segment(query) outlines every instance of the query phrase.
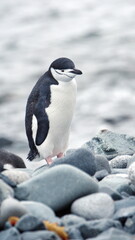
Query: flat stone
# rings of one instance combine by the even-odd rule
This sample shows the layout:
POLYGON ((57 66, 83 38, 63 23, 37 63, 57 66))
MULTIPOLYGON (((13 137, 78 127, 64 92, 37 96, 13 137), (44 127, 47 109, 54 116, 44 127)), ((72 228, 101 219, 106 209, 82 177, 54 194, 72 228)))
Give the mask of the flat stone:
POLYGON ((98 191, 98 185, 96 181, 90 176, 82 171, 72 166, 66 165, 59 165, 47 170, 44 172, 38 175, 23 183, 19 184, 15 190, 15 195, 17 199, 22 200, 37 201, 45 204, 49 206, 55 211, 57 211, 63 209, 68 206, 76 199, 81 197, 98 191))
POLYGON ((21 204, 18 200, 11 198, 7 198, 9 199, 5 199, 2 203, 1 205, 0 218, 0 227, 3 227, 5 223, 8 219, 9 217, 13 216, 20 217, 28 212, 27 211, 27 210, 23 204, 21 204))
POLYGON ((67 226, 72 226, 86 221, 84 218, 73 214, 67 214, 69 215, 65 215, 61 218, 62 222, 62 225, 67 226))
POLYGON ((86 149, 82 148, 81 148, 74 151, 67 155, 63 158, 58 159, 51 164, 50 167, 51 168, 57 165, 66 164, 72 165, 72 166, 76 167, 92 176, 95 174, 96 170, 95 155, 94 157, 93 153, 86 149))
POLYGON ((31 232, 33 231, 29 232, 25 232, 21 234, 21 240, 61 240, 61 238, 55 233, 51 231, 39 230, 41 231, 37 231, 31 232))
POLYGON ((14 197, 14 190, 2 180, 0 178, 0 206, 2 202, 2 201, 9 197, 14 197))
POLYGON ((119 192, 121 194, 123 192, 125 192, 132 195, 133 192, 130 186, 131 185, 131 181, 129 180, 127 175, 122 174, 118 175, 116 174, 113 174, 106 176, 104 179, 99 182, 99 186, 100 188, 103 187, 108 187, 114 190, 115 191, 119 192))
POLYGON ((12 227, 8 229, 3 231, 0 231, 0 239, 3 240, 21 240, 21 237, 19 231, 14 227, 12 227))
POLYGON ((44 204, 39 202, 29 201, 21 201, 22 205, 26 208, 27 212, 40 219, 41 221, 46 220, 48 221, 60 223, 60 219, 57 217, 56 217, 54 212, 51 208, 44 204))
POLYGON ((28 214, 27 214, 23 216, 22 216, 16 224, 17 225, 15 225, 17 229, 21 232, 31 231, 40 230, 45 230, 45 226, 44 226, 43 222, 36 217, 28 214))
POLYGON ((74 201, 71 207, 71 212, 85 218, 89 220, 99 219, 106 218, 110 218, 113 216, 114 210, 114 202, 110 196, 108 194, 104 193, 95 193, 81 198, 74 201))
POLYGON ((96 167, 96 171, 105 170, 109 173, 111 173, 111 169, 107 158, 104 156, 100 155, 96 155, 95 157, 96 167))
POLYGON ((122 230, 114 228, 111 228, 107 230, 100 234, 96 237, 88 239, 86 240, 133 240, 133 239, 132 235, 129 234, 122 230))
POLYGON ((123 156, 118 156, 112 159, 109 163, 111 168, 127 168, 128 162, 132 157, 128 155, 121 155, 123 156))
POLYGON ((86 143, 81 147, 83 147, 90 150, 91 151, 95 154, 100 154, 107 157, 107 159, 109 159, 110 160, 119 155, 133 155, 135 152, 135 137, 130 136, 125 134, 120 134, 112 132, 106 129, 105 130, 101 130, 97 136, 93 138, 92 139, 92 140, 86 143))
POLYGON ((112 227, 114 227, 119 229, 123 228, 122 227, 119 221, 108 219, 101 219, 99 220, 94 220, 88 221, 84 223, 76 225, 76 228, 79 229, 79 230, 81 234, 84 239, 95 237, 101 233, 112 227))

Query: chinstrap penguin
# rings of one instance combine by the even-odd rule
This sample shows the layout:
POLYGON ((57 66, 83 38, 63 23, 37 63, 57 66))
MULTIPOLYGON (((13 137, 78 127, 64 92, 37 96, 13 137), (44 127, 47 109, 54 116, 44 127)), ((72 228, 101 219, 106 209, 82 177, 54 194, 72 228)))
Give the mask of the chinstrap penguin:
POLYGON ((66 58, 59 58, 53 61, 48 70, 39 79, 32 90, 28 98, 26 109, 25 122, 26 133, 28 140, 30 151, 27 158, 31 161, 38 156, 45 158, 45 159, 49 165, 52 161, 52 157, 56 156, 61 158, 68 146, 68 142, 71 123, 74 111, 76 100, 76 92, 77 88, 76 83, 75 76, 83 73, 80 70, 76 69, 74 63, 70 59, 66 58))

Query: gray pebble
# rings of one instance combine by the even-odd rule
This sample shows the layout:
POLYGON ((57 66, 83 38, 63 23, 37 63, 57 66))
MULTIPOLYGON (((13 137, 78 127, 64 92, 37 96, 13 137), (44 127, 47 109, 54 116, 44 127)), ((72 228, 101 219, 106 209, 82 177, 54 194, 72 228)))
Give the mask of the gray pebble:
POLYGON ((96 181, 92 179, 89 175, 78 169, 72 166, 66 165, 59 165, 47 170, 44 172, 38 175, 23 183, 19 184, 15 190, 15 194, 16 196, 19 200, 23 200, 36 201, 41 202, 49 206, 55 211, 57 211, 63 209, 69 205, 76 199, 85 195, 87 195, 98 191, 98 185, 96 181))
POLYGON ((21 238, 20 234, 16 228, 12 227, 8 229, 3 231, 0 231, 0 240, 21 240, 21 238))
POLYGON ((132 196, 133 192, 130 186, 131 185, 131 181, 129 180, 127 175, 125 174, 112 174, 107 176, 104 179, 99 182, 99 186, 100 188, 103 187, 108 187, 114 190, 114 191, 118 191, 121 195, 122 192, 126 192, 127 194, 131 194, 132 196))
POLYGON ((82 148, 81 148, 74 151, 72 152, 64 157, 65 158, 58 159, 51 164, 50 167, 50 168, 56 166, 56 165, 67 164, 74 166, 87 173, 92 176, 95 174, 96 170, 95 155, 94 157, 93 153, 86 149, 82 148))
POLYGON ((123 228, 122 227, 119 221, 108 219, 99 219, 101 220, 96 220, 88 221, 85 223, 80 224, 76 226, 79 230, 81 234, 84 239, 95 237, 99 234, 103 232, 112 227, 114 227, 119 229, 123 228))
POLYGON ((108 194, 104 193, 95 193, 81 198, 74 201, 71 207, 71 212, 85 218, 89 220, 99 219, 106 218, 110 218, 113 216, 114 210, 114 202, 110 196, 108 194))
POLYGON ((23 216, 22 216, 16 224, 15 227, 21 232, 31 231, 40 230, 45 230, 45 226, 44 226, 43 222, 36 217, 28 214, 27 214, 23 216))
POLYGON ((2 180, 0 178, 0 206, 2 202, 2 201, 9 197, 14 197, 14 190, 2 180))
POLYGON ((55 233, 51 231, 47 231, 42 230, 38 231, 30 232, 25 232, 21 234, 21 240, 61 240, 61 238, 55 233))
POLYGON ((86 221, 84 218, 73 214, 70 214, 66 215, 61 218, 62 222, 62 225, 67 226, 72 226, 86 221))
POLYGON ((118 156, 112 159, 109 163, 111 168, 127 168, 128 161, 132 158, 131 156, 127 155, 121 155, 123 156, 118 156))
POLYGON ((133 239, 132 235, 129 234, 122 230, 114 228, 111 228, 106 231, 100 234, 96 237, 88 239, 86 240, 133 240, 133 239))
POLYGON ((95 157, 96 167, 96 171, 105 170, 109 173, 111 173, 111 169, 107 158, 104 156, 100 155, 96 155, 95 157))

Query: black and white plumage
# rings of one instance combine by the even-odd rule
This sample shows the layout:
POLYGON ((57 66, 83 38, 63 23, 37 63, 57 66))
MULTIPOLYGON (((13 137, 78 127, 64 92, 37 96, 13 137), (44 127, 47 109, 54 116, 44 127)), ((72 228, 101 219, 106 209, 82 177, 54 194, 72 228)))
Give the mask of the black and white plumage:
POLYGON ((51 158, 55 156, 61 157, 67 148, 71 122, 73 115, 76 99, 76 85, 75 76, 83 73, 79 70, 75 69, 75 65, 70 59, 66 58, 58 58, 50 65, 49 70, 42 75, 35 85, 30 94, 27 102, 26 111, 25 121, 26 133, 28 139, 30 150, 28 155, 28 159, 31 160, 35 159, 37 155, 39 155, 46 159, 48 163, 51 158))

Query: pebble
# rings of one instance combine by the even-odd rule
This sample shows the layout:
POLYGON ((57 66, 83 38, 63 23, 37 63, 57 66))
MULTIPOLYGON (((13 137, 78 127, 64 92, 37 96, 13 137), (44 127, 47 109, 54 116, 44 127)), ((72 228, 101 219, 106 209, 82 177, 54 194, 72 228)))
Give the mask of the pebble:
POLYGON ((127 166, 129 161, 132 157, 128 155, 121 155, 123 156, 118 156, 112 159, 109 163, 111 168, 127 168, 127 166))
POLYGON ((26 208, 27 212, 38 218, 43 221, 43 220, 47 220, 48 221, 60 223, 60 218, 56 217, 54 212, 51 208, 44 204, 39 202, 29 201, 21 201, 21 204, 26 208))
POLYGON ((104 179, 99 182, 99 186, 100 188, 103 187, 108 187, 114 190, 115 191, 119 192, 121 194, 122 192, 126 192, 128 194, 132 195, 133 193, 133 192, 130 186, 131 185, 131 181, 129 180, 127 175, 125 174, 111 174, 107 176, 104 179))
POLYGON ((12 181, 16 184, 19 184, 23 182, 28 180, 29 178, 30 180, 30 176, 27 172, 21 171, 19 171, 15 169, 9 169, 11 170, 6 170, 1 173, 5 176, 6 176, 12 181))
POLYGON ((12 216, 20 217, 28 212, 27 211, 27 210, 23 204, 22 204, 17 200, 13 198, 8 198, 2 202, 0 212, 0 227, 3 227, 5 223, 11 215, 12 216))
POLYGON ((62 240, 57 234, 51 231, 47 231, 39 230, 41 231, 37 231, 31 232, 32 231, 28 232, 25 232, 21 234, 21 240, 62 240))
POLYGON ((101 219, 99 220, 94 220, 88 221, 84 223, 77 225, 76 228, 79 229, 79 230, 81 234, 84 239, 95 237, 101 233, 112 227, 114 227, 120 229, 122 228, 121 223, 119 221, 108 219, 101 219))
POLYGON ((95 155, 94 157, 93 153, 88 150, 83 148, 80 148, 68 154, 63 158, 59 159, 58 159, 51 164, 50 167, 50 168, 58 165, 64 164, 68 164, 78 168, 83 171, 87 173, 92 176, 95 174, 96 170, 95 155))
POLYGON ((108 187, 102 187, 98 190, 103 193, 107 193, 109 196, 110 194, 110 196, 114 201, 119 200, 123 199, 122 198, 121 194, 119 192, 112 189, 108 187))
POLYGON ((122 208, 126 208, 127 206, 127 208, 133 206, 135 206, 135 196, 130 196, 127 198, 123 199, 119 201, 115 201, 115 210, 117 211, 122 208))
POLYGON ((10 197, 14 197, 14 190, 2 180, 0 178, 0 206, 2 202, 2 201, 7 198, 10 197))
POLYGON ((88 220, 92 220, 106 218, 110 218, 113 216, 114 210, 114 202, 110 196, 108 194, 104 193, 94 193, 96 194, 89 195, 76 200, 77 201, 74 201, 71 207, 71 212, 82 217, 83 217, 88 220))
POLYGON ((95 159, 96 165, 96 171, 105 170, 109 173, 111 173, 111 169, 107 158, 104 156, 100 155, 96 155, 95 159))
POLYGON ((91 151, 96 154, 100 154, 107 157, 108 160, 110 160, 119 155, 133 155, 135 152, 135 138, 131 136, 125 134, 121 134, 110 131, 106 129, 104 129, 100 131, 98 135, 88 142, 83 145, 82 147, 83 147, 90 150, 91 151))
POLYGON ((97 192, 98 190, 98 184, 92 177, 80 170, 72 166, 66 165, 58 165, 38 175, 23 183, 19 184, 15 190, 15 195, 17 199, 22 200, 36 201, 41 202, 51 207, 54 211, 58 211, 63 209, 68 206, 75 200, 80 197, 97 192))
POLYGON ((79 224, 86 221, 84 218, 73 214, 70 214, 66 215, 61 218, 62 222, 62 225, 66 226, 70 226, 74 225, 79 224))
POLYGON ((98 181, 101 181, 104 177, 108 176, 108 172, 105 168, 104 170, 97 171, 94 176, 98 181))
POLYGON ((131 164, 128 170, 128 176, 134 186, 135 184, 135 162, 131 164))
POLYGON ((86 240, 133 240, 133 239, 132 235, 129 234, 122 230, 115 228, 111 228, 107 230, 100 234, 96 237, 88 239, 86 240))
POLYGON ((12 227, 8 229, 3 231, 0 231, 0 239, 3 240, 21 240, 21 237, 19 231, 14 227, 12 227))
POLYGON ((22 216, 16 224, 15 226, 19 231, 20 232, 32 231, 41 230, 45 230, 45 226, 44 226, 43 222, 36 217, 29 214, 25 214, 27 215, 22 216))

